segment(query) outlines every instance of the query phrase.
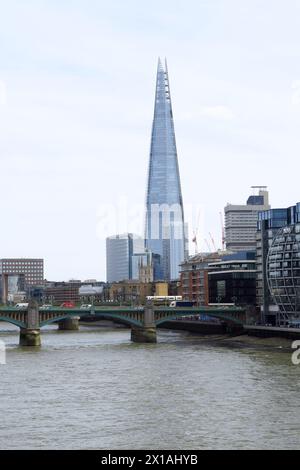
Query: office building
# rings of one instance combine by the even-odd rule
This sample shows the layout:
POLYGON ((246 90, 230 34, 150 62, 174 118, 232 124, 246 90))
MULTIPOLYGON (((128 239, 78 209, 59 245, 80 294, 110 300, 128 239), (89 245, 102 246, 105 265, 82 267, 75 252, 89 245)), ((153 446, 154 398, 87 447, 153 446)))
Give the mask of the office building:
POLYGON ((269 323, 275 325, 285 324, 290 317, 299 314, 299 274, 300 244, 299 226, 300 220, 300 202, 294 206, 264 211, 259 214, 258 220, 256 257, 257 265, 257 301, 258 305, 261 309, 261 317, 262 323, 269 323))
POLYGON ((174 280, 179 279, 179 264, 184 261, 187 254, 186 239, 187 230, 184 223, 183 205, 178 162, 174 126, 167 63, 164 67, 159 59, 157 72, 154 117, 153 121, 151 143, 146 204, 146 218, 145 241, 146 249, 160 256, 160 269, 155 272, 155 279, 166 280, 174 280))
POLYGON ((0 260, 0 274, 2 277, 2 282, 4 282, 4 278, 6 278, 8 282, 8 290, 12 282, 9 278, 18 277, 18 282, 21 289, 23 290, 27 287, 37 285, 43 283, 44 277, 44 259, 24 258, 6 258, 0 260))
POLYGON ((256 306, 256 267, 255 252, 240 252, 231 255, 222 257, 222 261, 211 263, 208 264, 208 279, 209 303, 214 304, 218 303, 227 304, 233 304, 241 306, 256 306))
POLYGON ((47 303, 56 304, 60 304, 64 302, 70 302, 79 303, 80 299, 79 290, 82 284, 80 280, 71 280, 67 282, 47 282, 43 290, 43 302, 47 303))
POLYGON ((106 256, 107 278, 107 282, 112 283, 126 280, 130 280, 133 278, 132 259, 134 254, 144 252, 144 239, 137 235, 130 233, 112 236, 106 239, 106 256))
POLYGON ((270 209, 268 192, 267 192, 265 187, 260 187, 258 195, 253 195, 249 197, 245 205, 236 205, 228 204, 225 208, 225 231, 226 249, 232 252, 245 251, 251 251, 256 249, 256 235, 258 214, 260 211, 264 211, 270 209))

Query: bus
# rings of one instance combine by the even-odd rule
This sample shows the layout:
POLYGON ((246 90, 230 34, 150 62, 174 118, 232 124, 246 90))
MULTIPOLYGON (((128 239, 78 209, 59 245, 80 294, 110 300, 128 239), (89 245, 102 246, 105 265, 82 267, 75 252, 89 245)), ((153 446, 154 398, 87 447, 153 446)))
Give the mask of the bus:
POLYGON ((147 301, 152 301, 154 305, 168 305, 173 301, 180 301, 182 300, 182 296, 147 296, 147 301))

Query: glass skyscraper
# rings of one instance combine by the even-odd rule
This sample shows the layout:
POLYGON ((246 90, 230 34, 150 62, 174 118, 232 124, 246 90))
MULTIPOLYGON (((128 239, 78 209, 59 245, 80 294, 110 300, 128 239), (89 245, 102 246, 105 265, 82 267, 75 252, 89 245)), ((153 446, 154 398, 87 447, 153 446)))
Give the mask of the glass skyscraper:
POLYGON ((111 283, 114 282, 118 282, 132 279, 132 260, 135 253, 141 253, 144 248, 144 241, 142 237, 131 233, 120 234, 106 238, 106 251, 107 273, 107 282, 111 283))
POLYGON ((186 247, 184 216, 175 135, 168 73, 166 61, 164 68, 159 58, 157 73, 154 116, 152 130, 150 157, 146 205, 146 220, 145 241, 146 249, 160 256, 160 268, 156 274, 156 279, 175 280, 179 278, 179 264, 184 261, 186 253, 186 247))

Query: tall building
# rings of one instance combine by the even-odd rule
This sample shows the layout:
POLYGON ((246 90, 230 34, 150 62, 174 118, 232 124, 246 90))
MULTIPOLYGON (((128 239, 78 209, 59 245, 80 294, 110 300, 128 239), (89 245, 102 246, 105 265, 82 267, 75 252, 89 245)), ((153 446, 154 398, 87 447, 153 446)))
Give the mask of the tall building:
POLYGON ((183 204, 182 197, 174 127, 170 90, 167 66, 166 61, 164 68, 159 58, 157 72, 155 102, 151 142, 150 157, 146 203, 146 217, 145 240, 146 249, 160 256, 160 268, 156 273, 156 279, 167 280, 175 280, 179 278, 179 264, 184 261, 186 253, 186 230, 184 222, 183 204))
POLYGON ((44 259, 18 258, 7 258, 0 260, 0 294, 3 302, 5 305, 9 298, 9 294, 16 294, 22 292, 26 289, 43 283, 44 277, 44 259))
POLYGON ((258 214, 260 211, 264 211, 270 209, 268 192, 267 192, 265 187, 261 187, 258 195, 253 195, 248 198, 246 205, 236 205, 228 204, 225 208, 225 232, 226 246, 227 250, 234 252, 241 251, 255 251, 256 247, 256 235, 258 214))
POLYGON ((288 208, 283 208, 273 209, 259 213, 256 239, 257 246, 256 250, 257 272, 257 301, 258 305, 261 309, 263 323, 280 324, 286 321, 288 317, 292 314, 300 313, 299 293, 300 280, 299 276, 300 242, 300 202, 295 205, 288 208))
POLYGON ((30 286, 37 285, 43 283, 44 277, 44 259, 19 258, 9 258, 5 259, 0 259, 0 275, 15 276, 24 276, 24 281, 26 286, 30 286))
POLYGON ((106 239, 106 256, 107 278, 107 282, 112 283, 132 279, 133 272, 133 254, 144 252, 144 241, 142 237, 129 233, 125 233, 127 234, 111 236, 106 239))

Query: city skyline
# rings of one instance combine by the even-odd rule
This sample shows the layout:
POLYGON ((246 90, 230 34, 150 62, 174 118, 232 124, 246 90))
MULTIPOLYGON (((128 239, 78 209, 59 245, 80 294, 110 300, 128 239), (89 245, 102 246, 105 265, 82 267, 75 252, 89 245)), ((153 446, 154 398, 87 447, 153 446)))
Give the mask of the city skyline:
MULTIPOLYGON (((227 202, 236 204, 245 201, 252 184, 268 185, 272 207, 288 206, 300 198, 297 192, 297 164, 300 152, 298 133, 300 121, 300 69, 297 46, 299 5, 293 0, 283 10, 279 1, 238 3, 234 1, 188 2, 190 8, 179 6, 173 15, 170 2, 140 9, 138 3, 131 1, 129 10, 119 1, 117 17, 115 7, 91 0, 88 10, 81 0, 71 5, 45 1, 42 10, 37 1, 28 1, 24 6, 13 0, 4 6, 0 20, 3 50, 0 74, 0 150, 2 166, 1 200, 5 202, 5 229, 1 234, 2 257, 45 257, 46 275, 48 279, 90 278, 105 279, 105 243, 96 234, 97 210, 103 202, 117 203, 117 194, 126 195, 130 203, 139 201, 143 204, 153 100, 153 66, 159 54, 168 58, 171 69, 181 181, 185 204, 199 204, 203 209, 199 240, 204 240, 210 231, 221 247, 220 214, 227 202), (291 168, 288 181, 282 181, 281 164, 291 168)), ((190 238, 195 227, 190 223, 190 238)))

